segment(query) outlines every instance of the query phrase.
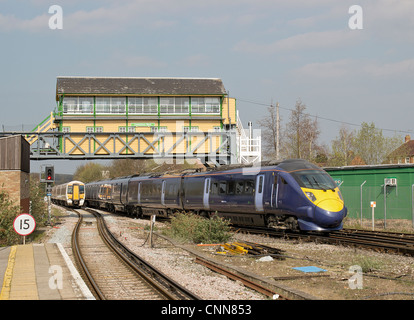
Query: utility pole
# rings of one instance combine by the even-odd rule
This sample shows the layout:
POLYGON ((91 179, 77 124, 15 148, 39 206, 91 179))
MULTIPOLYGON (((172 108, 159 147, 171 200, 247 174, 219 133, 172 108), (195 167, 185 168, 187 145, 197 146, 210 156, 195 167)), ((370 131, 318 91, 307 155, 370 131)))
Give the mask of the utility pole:
POLYGON ((279 160, 280 158, 279 147, 280 149, 280 125, 279 108, 279 104, 277 101, 276 106, 276 136, 277 134, 276 141, 276 160, 279 160))

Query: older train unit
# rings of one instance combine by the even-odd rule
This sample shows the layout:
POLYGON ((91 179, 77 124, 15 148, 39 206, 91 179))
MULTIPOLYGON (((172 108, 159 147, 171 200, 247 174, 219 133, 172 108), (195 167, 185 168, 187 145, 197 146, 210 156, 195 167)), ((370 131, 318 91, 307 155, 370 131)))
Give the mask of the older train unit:
POLYGON ((84 206, 85 196, 85 184, 80 181, 72 181, 67 183, 55 186, 52 188, 52 192, 51 199, 53 203, 70 207, 78 208, 84 206))
POLYGON ((341 193, 332 178, 322 169, 304 160, 288 160, 272 165, 257 167, 242 167, 229 169, 177 174, 139 175, 94 182, 85 184, 87 205, 114 211, 119 211, 138 216, 154 214, 167 217, 176 212, 192 212, 207 217, 216 215, 230 219, 233 224, 244 225, 289 228, 293 230, 316 231, 328 231, 342 229, 342 222, 347 213, 341 193))

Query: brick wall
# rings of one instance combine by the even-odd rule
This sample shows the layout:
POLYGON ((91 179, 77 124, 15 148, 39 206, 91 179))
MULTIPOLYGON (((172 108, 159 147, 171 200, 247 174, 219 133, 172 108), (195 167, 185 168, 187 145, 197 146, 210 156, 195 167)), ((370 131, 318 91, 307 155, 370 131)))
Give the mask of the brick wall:
POLYGON ((16 205, 20 205, 24 213, 29 213, 30 193, 30 146, 23 136, 19 135, 14 136, 4 137, 0 138, 0 189, 5 191, 16 205))
POLYGON ((4 191, 8 194, 10 198, 16 205, 20 205, 24 213, 29 213, 30 181, 30 174, 19 170, 0 170, 0 190, 4 191))

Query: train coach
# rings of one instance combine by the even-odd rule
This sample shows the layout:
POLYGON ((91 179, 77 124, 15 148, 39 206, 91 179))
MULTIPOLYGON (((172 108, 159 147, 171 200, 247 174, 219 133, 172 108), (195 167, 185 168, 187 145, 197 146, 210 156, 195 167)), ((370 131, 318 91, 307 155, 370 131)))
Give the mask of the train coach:
POLYGON ((328 231, 342 229, 342 222, 347 213, 341 193, 332 178, 322 169, 304 160, 286 160, 273 165, 258 167, 247 167, 191 173, 132 176, 90 183, 86 184, 86 199, 87 205, 119 211, 138 216, 154 214, 167 217, 176 212, 192 212, 207 217, 217 215, 231 220, 232 224, 285 228, 293 230, 316 231, 328 231))
POLYGON ((85 197, 85 184, 80 181, 72 181, 67 183, 55 186, 52 188, 52 192, 51 199, 53 203, 70 207, 81 207, 84 205, 85 197))

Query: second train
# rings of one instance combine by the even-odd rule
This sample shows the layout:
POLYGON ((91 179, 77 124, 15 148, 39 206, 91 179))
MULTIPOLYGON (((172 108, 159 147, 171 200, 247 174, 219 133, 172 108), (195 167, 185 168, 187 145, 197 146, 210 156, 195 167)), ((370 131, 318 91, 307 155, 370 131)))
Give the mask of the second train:
POLYGON ((304 160, 286 160, 273 165, 258 167, 247 167, 191 173, 148 175, 144 174, 94 182, 85 184, 85 205, 115 211, 124 212, 132 216, 155 215, 167 217, 177 212, 191 212, 206 217, 219 216, 231 220, 232 224, 283 228, 306 231, 329 231, 342 229, 342 221, 348 212, 339 189, 331 177, 322 169, 304 160))

